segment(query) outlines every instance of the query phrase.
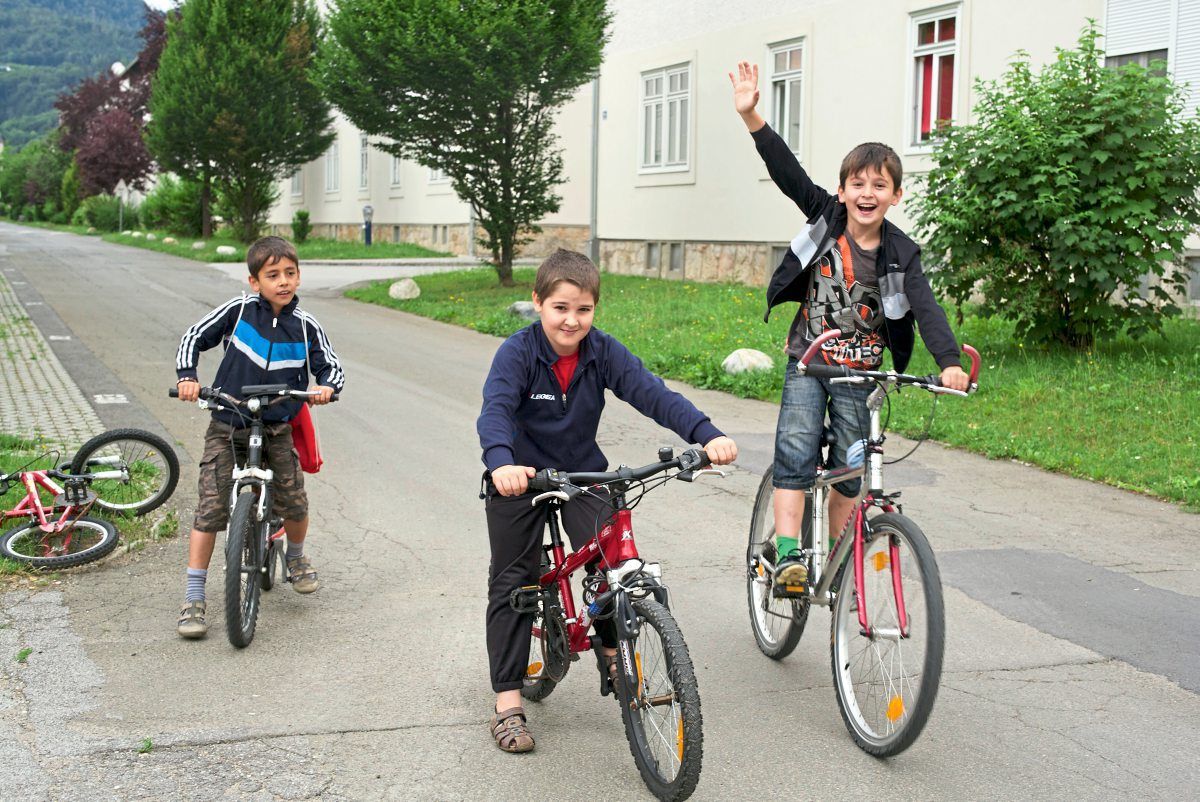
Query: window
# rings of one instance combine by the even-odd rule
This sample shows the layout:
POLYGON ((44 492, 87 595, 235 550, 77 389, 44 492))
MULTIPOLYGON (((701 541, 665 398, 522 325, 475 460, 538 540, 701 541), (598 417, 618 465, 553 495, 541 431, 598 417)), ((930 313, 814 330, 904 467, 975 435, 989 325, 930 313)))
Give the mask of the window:
POLYGON ((675 278, 682 278, 684 274, 684 247, 682 242, 646 242, 644 269, 648 275, 675 278))
POLYGON ((431 168, 429 171, 429 176, 428 180, 431 184, 448 182, 450 180, 448 175, 441 168, 431 168))
POLYGON ((393 187, 398 187, 401 183, 401 166, 402 162, 400 158, 396 156, 392 156, 391 161, 391 168, 390 185, 393 187))
POLYGON ((958 9, 913 17, 913 81, 912 140, 914 144, 925 143, 934 138, 940 125, 954 119, 958 15, 958 9))
POLYGON ((771 124, 775 131, 785 140, 792 151, 798 153, 800 149, 802 80, 802 67, 803 49, 801 43, 794 42, 776 46, 771 49, 772 74, 771 79, 771 124))
POLYGON ((295 173, 291 176, 291 181, 290 192, 292 196, 299 196, 303 195, 303 173, 301 168, 298 168, 295 173))
POLYGON ((686 169, 688 164, 690 85, 690 64, 645 73, 641 76, 642 92, 641 137, 642 147, 640 163, 643 169, 665 168, 686 169))
POLYGON ((400 225, 392 225, 392 240, 395 244, 401 242, 401 229, 400 225))
POLYGON ((1200 305, 1200 256, 1195 257, 1189 257, 1186 261, 1186 266, 1190 273, 1186 294, 1187 299, 1191 304, 1200 305))
MULTIPOLYGON (((1168 50, 1162 49, 1137 53, 1131 53, 1113 56, 1105 56, 1105 67, 1112 68, 1118 68, 1130 64, 1137 64, 1144 68, 1149 68, 1151 63, 1157 61, 1167 62, 1168 50)), ((1159 65, 1154 71, 1155 75, 1166 76, 1165 65, 1159 65)))
POLYGON ((359 189, 367 189, 369 182, 369 145, 367 135, 360 136, 359 171, 359 189))
POLYGON ((339 145, 337 141, 334 141, 327 152, 325 158, 325 186, 326 192, 332 192, 337 191, 340 187, 339 162, 339 145))

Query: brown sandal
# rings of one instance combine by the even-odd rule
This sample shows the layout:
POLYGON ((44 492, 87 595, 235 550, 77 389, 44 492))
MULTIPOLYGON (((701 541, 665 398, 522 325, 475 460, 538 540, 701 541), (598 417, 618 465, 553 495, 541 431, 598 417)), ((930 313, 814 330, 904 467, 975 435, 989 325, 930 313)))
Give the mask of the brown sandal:
POLYGON ((506 752, 515 753, 529 752, 534 748, 535 742, 528 728, 524 711, 522 707, 517 707, 495 713, 490 720, 490 728, 497 747, 506 752))

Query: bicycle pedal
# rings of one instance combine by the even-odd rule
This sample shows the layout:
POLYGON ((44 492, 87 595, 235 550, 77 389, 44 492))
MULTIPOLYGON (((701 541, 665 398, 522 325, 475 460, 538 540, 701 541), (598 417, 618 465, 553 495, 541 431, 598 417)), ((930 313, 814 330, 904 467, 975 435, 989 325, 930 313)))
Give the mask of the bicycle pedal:
POLYGON ((772 585, 772 595, 776 598, 803 598, 806 593, 806 586, 803 584, 793 584, 789 585, 772 585))
POLYGON ((533 614, 539 612, 542 595, 542 588, 538 585, 531 585, 515 588, 510 595, 510 605, 516 612, 524 614, 533 614))

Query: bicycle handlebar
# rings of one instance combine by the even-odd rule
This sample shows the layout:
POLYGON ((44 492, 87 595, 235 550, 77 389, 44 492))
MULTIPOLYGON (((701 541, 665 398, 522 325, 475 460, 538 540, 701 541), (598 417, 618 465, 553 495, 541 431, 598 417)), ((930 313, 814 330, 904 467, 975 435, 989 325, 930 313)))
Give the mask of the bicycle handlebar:
MULTIPOLYGON (((247 398, 239 399, 215 388, 202 386, 199 391, 199 399, 206 401, 223 401, 235 406, 244 406, 250 398, 269 398, 266 405, 271 405, 284 400, 295 399, 303 400, 317 395, 316 391, 290 389, 283 385, 246 385, 242 389, 247 398)), ((169 389, 168 396, 172 398, 179 398, 179 391, 176 387, 169 389)), ((331 403, 338 400, 339 395, 336 391, 330 398, 331 403)))
MULTIPOLYGON (((821 363, 809 364, 824 343, 841 336, 840 329, 831 329, 818 336, 810 345, 800 359, 801 374, 820 378, 834 379, 848 377, 858 377, 878 381, 894 381, 900 384, 910 384, 922 386, 926 389, 942 388, 940 375, 918 376, 893 372, 858 370, 839 365, 829 365, 821 363)), ((962 349, 970 361, 969 379, 971 392, 977 389, 977 380, 980 372, 981 358, 977 350, 968 344, 963 344, 962 349)), ((941 392, 953 392, 948 389, 941 392)))
POLYGON ((701 449, 689 449, 672 459, 653 463, 637 468, 621 466, 616 471, 604 472, 578 472, 566 473, 551 469, 542 469, 528 482, 529 489, 537 491, 552 491, 568 486, 586 486, 604 484, 617 481, 639 481, 673 468, 679 468, 684 472, 705 468, 711 464, 707 454, 701 449))

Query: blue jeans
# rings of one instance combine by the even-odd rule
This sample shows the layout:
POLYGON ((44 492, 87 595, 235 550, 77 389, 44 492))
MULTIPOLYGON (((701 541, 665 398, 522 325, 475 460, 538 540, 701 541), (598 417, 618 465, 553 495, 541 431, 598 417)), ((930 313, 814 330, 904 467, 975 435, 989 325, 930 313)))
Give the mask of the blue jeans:
MULTIPOLYGON (((846 465, 846 449, 855 441, 869 437, 869 412, 865 406, 874 385, 831 384, 828 380, 798 374, 797 360, 793 358, 788 361, 776 434, 773 484, 776 489, 807 490, 814 485, 821 438, 827 412, 836 440, 831 450, 829 469, 846 465)), ((833 488, 846 497, 855 497, 859 491, 862 479, 854 479, 835 484, 833 488)))

